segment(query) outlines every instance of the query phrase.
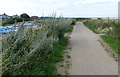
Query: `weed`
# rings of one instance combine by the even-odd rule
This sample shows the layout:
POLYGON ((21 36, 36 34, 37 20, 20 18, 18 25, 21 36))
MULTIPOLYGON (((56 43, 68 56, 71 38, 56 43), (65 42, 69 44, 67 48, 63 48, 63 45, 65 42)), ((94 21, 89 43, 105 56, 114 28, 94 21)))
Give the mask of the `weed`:
POLYGON ((67 58, 70 59, 72 57, 69 55, 67 55, 67 58))
POLYGON ((63 63, 61 66, 60 64, 60 67, 64 67, 63 63))

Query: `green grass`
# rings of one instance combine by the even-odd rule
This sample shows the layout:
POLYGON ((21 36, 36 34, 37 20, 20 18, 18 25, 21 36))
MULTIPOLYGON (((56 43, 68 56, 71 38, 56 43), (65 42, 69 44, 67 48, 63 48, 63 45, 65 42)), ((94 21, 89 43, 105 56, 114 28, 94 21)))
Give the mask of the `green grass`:
POLYGON ((93 25, 88 22, 83 22, 85 25, 87 27, 94 32, 98 34, 100 33, 98 32, 96 27, 95 26, 91 26, 93 25))
POLYGON ((57 44, 55 44, 52 50, 52 54, 51 52, 46 58, 45 60, 44 58, 44 63, 42 65, 38 66, 35 68, 31 70, 28 69, 24 69, 23 71, 23 75, 30 75, 28 74, 35 75, 59 75, 58 71, 57 73, 56 63, 59 62, 64 61, 63 54, 64 56, 64 50, 68 44, 68 41, 69 37, 65 37, 60 40, 59 41, 57 44))
MULTIPOLYGON (((113 30, 113 33, 111 30, 108 35, 108 31, 104 36, 101 36, 102 39, 116 52, 114 53, 120 54, 120 44, 119 46, 120 42, 119 40, 118 42, 118 39, 112 37, 116 37, 117 36, 112 34, 115 34, 113 30), (111 34, 111 35, 110 36, 110 34, 111 34)), ((94 32, 98 34, 102 32, 98 31, 98 28, 102 27, 101 26, 105 28, 106 28, 110 27, 108 25, 109 23, 104 23, 103 25, 101 21, 101 23, 97 21, 92 22, 94 21, 89 22, 91 21, 85 21, 84 23, 86 27, 87 27, 94 32), (95 23, 98 22, 97 24, 95 23), (100 24, 101 24, 101 25, 100 26, 100 24)), ((112 24, 112 21, 111 23, 112 25, 116 26, 116 24, 112 24)), ((119 29, 118 27, 117 29, 119 29)), ((117 32, 119 32, 118 30, 117 32)), ((118 33, 117 35, 119 35, 118 33)))
POLYGON ((47 60, 46 61, 44 65, 43 63, 43 70, 45 71, 44 74, 47 75, 58 75, 58 73, 56 67, 56 63, 59 62, 63 61, 64 60, 63 56, 64 54, 64 50, 68 44, 68 37, 64 37, 64 38, 60 40, 58 44, 54 45, 53 49, 52 54, 49 55, 47 60))
POLYGON ((70 59, 72 57, 69 55, 67 55, 67 58, 70 59))
POLYGON ((91 19, 89 18, 73 18, 77 21, 82 21, 87 19, 91 19))
POLYGON ((73 30, 74 26, 76 23, 76 21, 72 21, 71 25, 70 23, 70 28, 67 33, 71 33, 73 30))
POLYGON ((0 38, 0 54, 2 50, 2 40, 0 38))
POLYGON ((2 20, 0 20, 0 26, 2 26, 2 20))
POLYGON ((39 27, 37 30, 29 29, 27 30, 22 27, 21 26, 21 30, 17 33, 13 33, 7 37, 3 39, 3 45, 1 46, 4 46, 2 50, 2 51, 6 51, 3 53, 6 55, 2 56, 3 60, 2 64, 3 66, 3 75, 9 75, 7 74, 14 75, 55 75, 59 74, 57 72, 56 63, 57 63, 64 60, 63 56, 65 53, 66 45, 67 47, 69 37, 64 37, 64 33, 68 30, 71 22, 72 21, 67 19, 63 19, 59 18, 61 19, 52 19, 44 21, 44 20, 38 23, 46 26, 41 29, 39 27), (58 39, 60 40, 57 40, 58 39))
POLYGON ((120 41, 117 40, 117 39, 107 36, 101 36, 102 39, 116 52, 114 53, 120 54, 120 44, 119 46, 120 42, 120 41))

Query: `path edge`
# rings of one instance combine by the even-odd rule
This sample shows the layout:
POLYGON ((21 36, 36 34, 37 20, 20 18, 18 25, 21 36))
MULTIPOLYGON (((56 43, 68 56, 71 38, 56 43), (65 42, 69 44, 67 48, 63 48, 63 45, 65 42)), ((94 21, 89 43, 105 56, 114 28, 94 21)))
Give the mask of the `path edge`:
POLYGON ((113 59, 114 57, 114 60, 118 62, 118 53, 117 55, 111 47, 106 43, 105 43, 101 37, 100 36, 99 40, 98 40, 105 50, 113 59))

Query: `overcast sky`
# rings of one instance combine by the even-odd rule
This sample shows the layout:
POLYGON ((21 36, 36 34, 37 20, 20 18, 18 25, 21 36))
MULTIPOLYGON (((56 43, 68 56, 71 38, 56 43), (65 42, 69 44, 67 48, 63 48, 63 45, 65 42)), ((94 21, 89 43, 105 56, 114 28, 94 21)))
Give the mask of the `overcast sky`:
POLYGON ((65 17, 117 17, 118 15, 118 1, 120 0, 1 0, 0 3, 0 14, 5 13, 9 15, 13 15, 16 14, 20 15, 22 13, 26 13, 30 15, 31 16, 37 15, 40 16, 47 16, 53 13, 56 13, 58 17, 60 15, 61 15, 65 17))

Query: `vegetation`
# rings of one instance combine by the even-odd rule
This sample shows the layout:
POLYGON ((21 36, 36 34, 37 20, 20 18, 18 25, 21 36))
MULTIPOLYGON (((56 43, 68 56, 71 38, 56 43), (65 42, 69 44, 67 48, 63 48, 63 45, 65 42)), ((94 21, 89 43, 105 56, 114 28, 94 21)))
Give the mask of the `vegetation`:
POLYGON ((28 14, 24 13, 19 16, 25 20, 25 21, 29 21, 30 20, 30 16, 28 14))
POLYGON ((67 55, 67 58, 71 58, 71 56, 67 55))
POLYGON ((86 20, 90 20, 90 18, 73 18, 77 21, 81 21, 86 20))
POLYGON ((118 47, 120 42, 120 41, 117 41, 119 40, 109 36, 101 36, 104 41, 109 44, 110 47, 118 54, 120 54, 119 49, 120 51, 120 47, 118 47))
POLYGON ((101 36, 104 41, 109 44, 112 49, 117 53, 120 54, 120 46, 119 48, 120 44, 119 46, 120 38, 120 34, 119 36, 120 30, 120 22, 119 24, 118 20, 114 20, 106 19, 107 20, 103 19, 98 19, 100 20, 89 20, 84 22, 85 26, 87 27, 94 32, 99 34, 103 34, 103 36, 101 36))
POLYGON ((70 19, 65 19, 61 18, 55 19, 57 18, 53 18, 48 20, 36 21, 39 23, 40 27, 36 29, 30 29, 32 28, 26 29, 24 28, 23 23, 19 29, 18 32, 11 34, 3 39, 2 42, 3 49, 2 50, 3 56, 2 61, 2 65, 3 75, 57 75, 57 71, 55 65, 58 62, 63 60, 63 50, 65 49, 65 45, 66 47, 68 41, 68 37, 64 37, 64 34, 70 29, 70 25, 72 22, 72 20, 70 19))
POLYGON ((4 20, 2 24, 4 26, 8 24, 13 24, 17 22, 22 22, 23 20, 23 18, 18 17, 16 18, 11 18, 7 20, 4 20))
POLYGON ((97 27, 92 25, 94 24, 91 22, 84 22, 87 27, 91 30, 96 33, 100 33, 97 31, 97 27))
MULTIPOLYGON (((2 21, 2 25, 4 26, 8 24, 13 24, 17 22, 28 21, 30 21, 30 16, 28 14, 24 13, 19 16, 21 17, 12 18, 2 21)), ((0 21, 0 23, 1 23, 1 22, 0 21)))
POLYGON ((73 19, 71 23, 70 28, 68 31, 68 33, 71 33, 73 30, 74 26, 76 23, 75 19, 73 19))
POLYGON ((0 26, 2 26, 2 20, 0 20, 0 26))

